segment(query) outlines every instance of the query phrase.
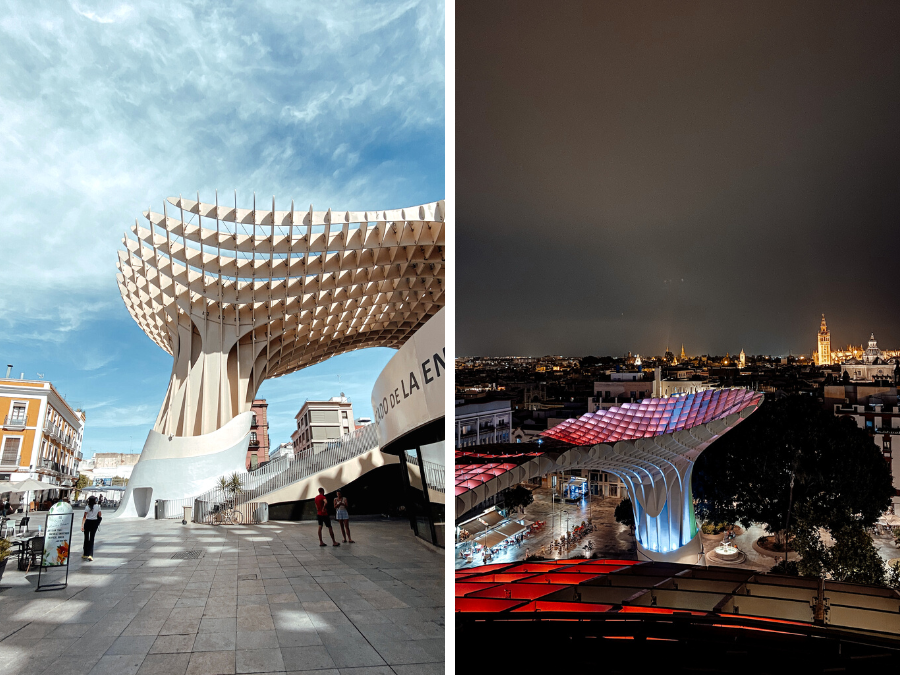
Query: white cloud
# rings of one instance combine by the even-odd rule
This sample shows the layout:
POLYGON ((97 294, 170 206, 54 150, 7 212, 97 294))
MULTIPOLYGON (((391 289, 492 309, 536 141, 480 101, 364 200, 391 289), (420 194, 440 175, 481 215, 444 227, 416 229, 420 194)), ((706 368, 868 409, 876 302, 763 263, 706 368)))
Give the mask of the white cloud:
POLYGON ((95 408, 96 412, 87 415, 86 427, 91 428, 130 427, 140 427, 143 432, 154 424, 160 407, 149 404, 140 404, 121 406, 105 405, 95 408))
MULTIPOLYGON (((91 317, 107 313, 118 299, 114 279, 115 253, 123 233, 148 205, 159 211, 164 197, 184 193, 212 199, 212 191, 238 189, 241 204, 249 202, 252 191, 327 208, 390 208, 443 197, 443 193, 403 198, 412 183, 381 174, 382 146, 393 143, 402 148, 408 136, 443 127, 443 3, 411 1, 399 3, 261 3, 240 10, 211 2, 186 5, 174 2, 71 2, 71 13, 24 3, 0 19, 0 141, 7 150, 0 159, 0 214, 0 288, 0 320, 8 325, 24 315, 58 323, 41 338, 53 342, 91 317)), ((410 147, 408 162, 421 161, 410 147)))
POLYGON ((81 8, 77 3, 72 3, 73 10, 80 15, 92 21, 103 24, 117 23, 125 20, 134 15, 134 9, 128 5, 120 4, 115 6, 102 15, 90 10, 81 8))

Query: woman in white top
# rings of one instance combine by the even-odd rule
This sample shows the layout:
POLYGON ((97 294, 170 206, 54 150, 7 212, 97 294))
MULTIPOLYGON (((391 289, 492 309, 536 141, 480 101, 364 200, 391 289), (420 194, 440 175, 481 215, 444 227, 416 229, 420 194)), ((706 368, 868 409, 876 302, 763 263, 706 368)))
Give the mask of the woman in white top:
POLYGON ((101 521, 101 512, 95 496, 90 496, 85 509, 81 529, 85 533, 84 544, 84 550, 82 558, 91 561, 93 560, 93 552, 95 535, 101 521))
POLYGON ((350 536, 349 517, 347 509, 348 503, 346 498, 342 496, 341 490, 338 490, 334 501, 334 505, 336 512, 335 518, 340 525, 344 543, 355 543, 350 536))

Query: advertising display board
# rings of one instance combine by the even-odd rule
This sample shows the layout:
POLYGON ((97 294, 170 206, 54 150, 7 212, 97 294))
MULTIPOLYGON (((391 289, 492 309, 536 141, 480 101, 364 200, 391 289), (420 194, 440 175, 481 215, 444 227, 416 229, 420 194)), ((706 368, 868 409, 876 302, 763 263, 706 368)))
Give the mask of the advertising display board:
POLYGON ((444 329, 445 325, 444 314, 446 309, 441 309, 422 326, 391 359, 377 379, 372 392, 372 403, 379 444, 383 448, 391 442, 409 432, 445 415, 444 385, 447 375, 444 329))
POLYGON ((63 502, 58 502, 51 508, 47 518, 37 586, 36 590, 55 590, 67 587, 67 582, 74 514, 73 510, 70 504, 63 502), (66 571, 65 581, 51 584, 41 584, 41 578, 46 568, 65 567, 66 571))

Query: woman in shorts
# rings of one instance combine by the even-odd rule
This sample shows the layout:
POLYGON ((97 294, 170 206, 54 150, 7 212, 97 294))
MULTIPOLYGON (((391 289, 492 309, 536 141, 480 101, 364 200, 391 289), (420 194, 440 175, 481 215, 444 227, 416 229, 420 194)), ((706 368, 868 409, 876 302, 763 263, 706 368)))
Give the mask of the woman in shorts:
POLYGON ((340 526, 344 543, 355 543, 350 536, 349 517, 347 509, 348 503, 346 498, 342 496, 342 492, 338 490, 334 501, 334 505, 336 512, 335 518, 338 522, 340 526))

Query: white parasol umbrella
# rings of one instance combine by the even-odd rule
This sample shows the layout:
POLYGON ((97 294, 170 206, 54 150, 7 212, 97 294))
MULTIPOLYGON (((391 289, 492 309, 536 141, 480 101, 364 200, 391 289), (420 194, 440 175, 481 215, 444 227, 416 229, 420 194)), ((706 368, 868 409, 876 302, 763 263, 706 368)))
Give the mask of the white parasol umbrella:
MULTIPOLYGON (((29 478, 22 481, 0 481, 0 493, 5 492, 26 492, 39 491, 54 488, 51 485, 29 478)), ((25 503, 25 518, 29 512, 27 497, 25 503)))

